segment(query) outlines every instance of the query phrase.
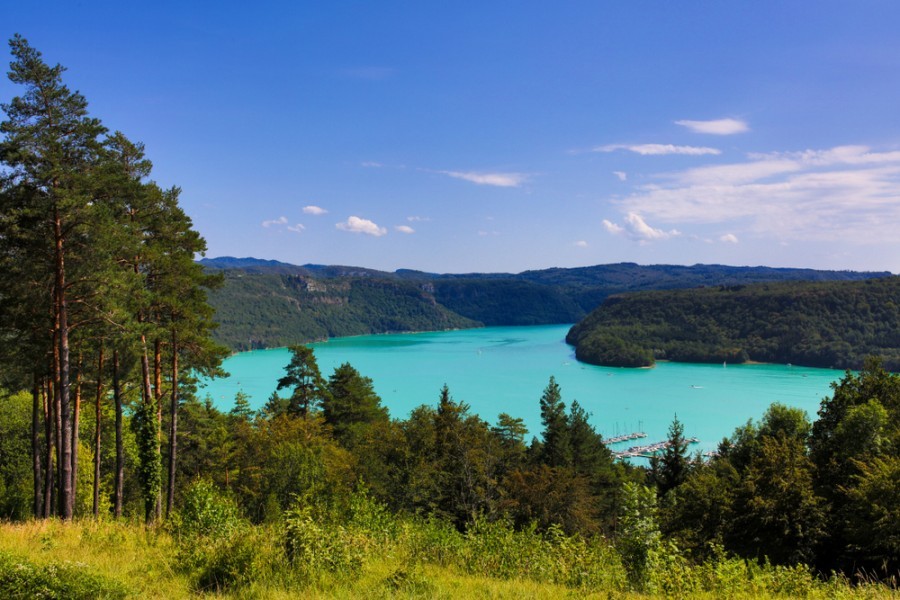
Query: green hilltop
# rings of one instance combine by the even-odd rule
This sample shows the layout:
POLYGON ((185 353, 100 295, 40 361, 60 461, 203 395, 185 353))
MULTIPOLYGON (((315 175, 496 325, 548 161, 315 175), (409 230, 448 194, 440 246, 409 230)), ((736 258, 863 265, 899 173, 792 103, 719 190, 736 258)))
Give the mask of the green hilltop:
POLYGON ((593 364, 636 367, 649 366, 659 359, 687 362, 717 362, 740 363, 748 361, 790 363, 808 366, 859 369, 867 355, 881 355, 888 370, 900 370, 900 276, 861 281, 787 282, 746 285, 727 285, 687 290, 656 291, 610 297, 599 307, 570 330, 566 341, 575 346, 577 359, 593 364))

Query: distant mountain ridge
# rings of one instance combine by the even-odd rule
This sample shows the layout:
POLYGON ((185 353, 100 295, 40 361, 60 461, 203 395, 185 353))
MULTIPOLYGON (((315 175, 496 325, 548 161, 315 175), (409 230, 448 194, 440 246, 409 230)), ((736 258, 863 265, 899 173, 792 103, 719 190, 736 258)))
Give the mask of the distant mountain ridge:
POLYGON ((215 337, 235 350, 279 346, 337 336, 505 325, 533 325, 577 322, 612 295, 638 291, 783 281, 847 281, 889 276, 886 272, 825 271, 806 269, 712 265, 683 266, 624 263, 573 268, 555 268, 512 273, 439 274, 406 269, 389 272, 353 266, 300 264, 253 258, 217 257, 198 261, 207 269, 223 273, 225 285, 209 294, 220 324, 215 337))

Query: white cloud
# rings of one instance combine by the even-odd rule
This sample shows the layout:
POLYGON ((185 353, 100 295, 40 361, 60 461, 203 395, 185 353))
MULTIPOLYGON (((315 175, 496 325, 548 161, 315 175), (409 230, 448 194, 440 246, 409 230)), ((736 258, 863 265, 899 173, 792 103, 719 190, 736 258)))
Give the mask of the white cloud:
POLYGON ((623 232, 624 228, 606 219, 605 218, 602 222, 605 229, 610 233, 615 234, 619 234, 623 232))
POLYGON ((735 244, 739 243, 738 238, 733 234, 729 233, 721 236, 719 240, 724 243, 730 243, 735 244))
POLYGON ((688 155, 692 156, 709 155, 717 155, 721 154, 721 150, 708 147, 680 146, 669 144, 611 144, 593 148, 593 152, 613 152, 619 150, 625 150, 645 156, 654 155, 688 155))
POLYGON ((625 219, 625 225, 621 226, 608 220, 603 220, 603 225, 607 231, 613 234, 625 234, 632 239, 644 243, 652 241, 669 239, 669 238, 680 235, 679 231, 674 229, 669 231, 665 231, 651 226, 638 214, 634 212, 629 212, 625 219))
POLYGON ((344 222, 336 223, 336 228, 353 233, 361 233, 378 237, 385 235, 388 232, 386 228, 380 227, 370 220, 361 218, 356 216, 351 216, 344 222))
POLYGON ((281 226, 290 231, 299 233, 305 229, 305 226, 299 223, 292 225, 288 225, 289 221, 285 216, 281 216, 275 219, 267 220, 262 222, 262 227, 267 228, 278 227, 280 230, 281 226))
POLYGON ((262 222, 262 227, 268 228, 274 225, 284 225, 288 223, 287 217, 283 216, 278 217, 278 218, 270 220, 266 220, 262 222))
POLYGON ((749 131, 749 127, 746 122, 736 119, 727 118, 723 119, 702 121, 694 120, 679 120, 674 123, 683 126, 696 133, 700 133, 718 135, 732 135, 749 131))
POLYGON ((581 240, 574 242, 575 247, 586 248, 588 247, 588 242, 584 240, 581 240))
POLYGON ((361 166, 368 168, 380 168, 384 166, 383 164, 375 161, 365 161, 361 163, 361 166))
POLYGON ((302 208, 303 213, 318 216, 323 215, 328 213, 327 210, 315 205, 309 205, 302 208))
POLYGON ((397 225, 394 229, 399 232, 407 234, 411 234, 416 232, 415 231, 412 227, 405 225, 397 225))
POLYGON ((523 173, 509 172, 470 172, 448 171, 436 171, 440 173, 455 178, 471 182, 480 185, 485 185, 501 187, 519 187, 528 180, 529 176, 523 173))
POLYGON ((617 201, 623 211, 644 215, 668 223, 709 224, 731 223, 733 227, 780 240, 810 240, 864 244, 895 241, 900 224, 900 151, 876 152, 865 146, 842 146, 828 149, 750 155, 745 162, 704 167, 659 175, 653 184, 637 186, 633 195, 617 201))
POLYGON ((622 171, 614 171, 612 172, 620 181, 624 181, 623 182, 627 180, 627 173, 622 171))
POLYGON ((405 219, 410 222, 428 222, 432 220, 430 217, 416 216, 409 216, 405 219))

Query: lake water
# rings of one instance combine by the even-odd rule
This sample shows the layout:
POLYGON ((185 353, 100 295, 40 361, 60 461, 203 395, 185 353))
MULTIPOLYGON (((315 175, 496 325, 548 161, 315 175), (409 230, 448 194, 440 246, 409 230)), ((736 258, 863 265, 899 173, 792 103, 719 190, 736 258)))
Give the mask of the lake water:
MULTIPOLYGON (((423 404, 436 405, 441 386, 446 383, 454 399, 468 403, 473 411, 493 425, 500 412, 523 418, 532 436, 540 434, 539 399, 551 375, 555 376, 567 406, 575 399, 592 415, 591 422, 604 437, 641 430, 648 434, 647 441, 663 440, 675 414, 684 425, 686 435, 700 438, 691 450, 714 450, 720 440, 749 419, 759 419, 773 401, 804 409, 813 420, 822 398, 831 393, 830 383, 842 377, 842 371, 773 365, 717 365, 662 363, 651 369, 627 369, 590 366, 576 361, 573 348, 565 343, 566 325, 526 327, 497 327, 458 331, 364 336, 336 339, 312 345, 323 376, 328 377, 337 366, 346 361, 374 381, 374 386, 393 417, 405 418, 414 407, 423 404)), ((225 360, 224 367, 231 377, 213 381, 200 390, 201 397, 208 393, 218 408, 229 411, 238 390, 249 394, 253 408, 260 408, 274 390, 291 357, 285 348, 240 353, 225 360)), ((612 447, 623 450, 628 443, 612 447)))

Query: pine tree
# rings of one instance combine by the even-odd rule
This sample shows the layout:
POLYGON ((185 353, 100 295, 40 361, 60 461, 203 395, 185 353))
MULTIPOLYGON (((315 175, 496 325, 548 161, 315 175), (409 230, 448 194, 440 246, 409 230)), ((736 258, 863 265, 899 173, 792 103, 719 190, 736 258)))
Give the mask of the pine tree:
POLYGON ((388 419, 388 412, 381 404, 381 400, 374 389, 372 379, 363 376, 348 362, 337 367, 329 378, 322 405, 325 422, 331 426, 337 440, 345 440, 350 432, 360 425, 388 419))
POLYGON ((70 365, 73 298, 82 293, 77 287, 92 264, 92 241, 86 231, 102 217, 103 206, 95 202, 92 175, 102 152, 101 137, 106 131, 99 120, 89 117, 85 97, 69 90, 62 82, 63 66, 48 66, 25 39, 17 34, 10 42, 13 59, 8 76, 13 83, 24 86, 24 93, 1 107, 8 117, 0 126, 4 138, 0 145, 0 162, 7 170, 3 177, 4 228, 0 236, 4 238, 6 247, 19 251, 18 265, 43 277, 34 292, 18 300, 46 307, 44 313, 51 316, 48 328, 53 345, 54 404, 58 415, 58 469, 59 513, 62 518, 72 518, 74 510, 74 488, 72 464, 73 427, 71 393, 72 370, 70 365))
POLYGON ((276 389, 293 388, 292 394, 288 403, 288 413, 305 417, 312 411, 317 410, 320 406, 324 397, 325 383, 322 377, 313 352, 309 347, 301 345, 289 347, 292 357, 290 363, 285 367, 286 375, 279 379, 276 389))
POLYGON ((684 436, 682 423, 678 419, 676 414, 668 431, 667 443, 660 456, 654 455, 651 459, 651 468, 650 475, 659 496, 663 496, 683 483, 688 475, 690 464, 687 454, 688 443, 684 436))
POLYGON ((553 467, 571 466, 572 460, 571 442, 568 422, 565 411, 565 405, 561 398, 560 389, 553 376, 551 376, 540 400, 541 421, 544 428, 542 435, 543 439, 542 462, 547 465, 553 467))

